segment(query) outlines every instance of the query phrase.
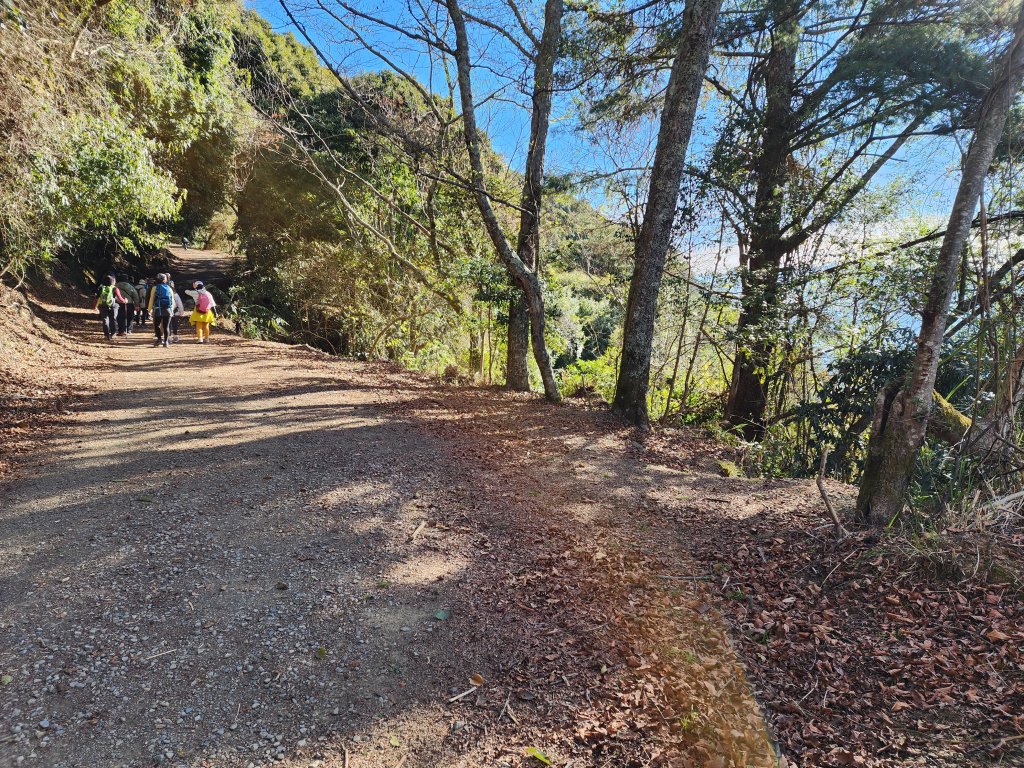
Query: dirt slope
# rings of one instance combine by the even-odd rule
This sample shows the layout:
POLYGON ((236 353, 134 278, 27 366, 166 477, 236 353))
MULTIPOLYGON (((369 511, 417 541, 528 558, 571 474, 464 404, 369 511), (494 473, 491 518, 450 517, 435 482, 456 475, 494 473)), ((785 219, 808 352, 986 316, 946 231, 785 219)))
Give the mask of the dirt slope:
POLYGON ((68 415, 78 396, 89 389, 88 361, 72 341, 38 318, 23 294, 0 285, 0 447, 0 484, 11 474, 14 457, 32 449, 36 438, 45 431, 51 430, 68 415))

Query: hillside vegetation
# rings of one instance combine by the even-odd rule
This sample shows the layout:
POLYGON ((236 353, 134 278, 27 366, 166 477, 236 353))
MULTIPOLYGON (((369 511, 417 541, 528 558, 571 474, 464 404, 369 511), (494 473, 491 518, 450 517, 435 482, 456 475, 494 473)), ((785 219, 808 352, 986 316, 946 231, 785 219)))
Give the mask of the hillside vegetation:
MULTIPOLYGON (((414 367, 500 383, 509 285, 475 219, 467 192, 416 175, 423 161, 378 131, 365 105, 422 133, 417 140, 438 145, 457 162, 459 134, 434 135, 422 124, 429 108, 415 88, 388 73, 352 76, 344 86, 293 36, 273 33, 265 20, 228 0, 192 2, 66 4, 47 10, 26 2, 10 9, 3 39, 19 76, 3 84, 4 121, 17 129, 0 157, 4 182, 1 250, 7 275, 70 268, 75 279, 87 281, 111 265, 134 272, 142 268, 168 237, 190 236, 194 245, 233 249, 244 256, 244 270, 237 276, 232 311, 245 334, 307 342, 336 353, 399 360, 414 367), (351 88, 365 101, 354 103, 351 88)), ((622 229, 570 194, 560 194, 551 209, 563 234, 549 258, 556 322, 549 340, 565 361, 598 357, 607 350, 618 313, 608 278, 622 270, 622 229)), ((509 194, 521 180, 512 172, 500 170, 509 194)), ((494 155, 489 161, 499 170, 504 162, 494 155)))

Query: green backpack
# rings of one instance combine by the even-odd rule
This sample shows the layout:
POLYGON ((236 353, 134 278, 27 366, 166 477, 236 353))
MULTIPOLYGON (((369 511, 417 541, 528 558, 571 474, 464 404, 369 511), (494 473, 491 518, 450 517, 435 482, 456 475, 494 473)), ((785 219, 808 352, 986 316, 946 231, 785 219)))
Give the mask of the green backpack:
POLYGON ((113 306, 115 301, 114 286, 108 285, 104 285, 100 287, 99 300, 101 305, 109 307, 113 306))

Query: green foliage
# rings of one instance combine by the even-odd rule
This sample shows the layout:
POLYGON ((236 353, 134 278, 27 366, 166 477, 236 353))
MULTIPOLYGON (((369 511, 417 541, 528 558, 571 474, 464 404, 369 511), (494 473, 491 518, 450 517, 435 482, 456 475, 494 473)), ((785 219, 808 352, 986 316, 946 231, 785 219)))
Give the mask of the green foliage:
POLYGON ((946 526, 951 510, 964 506, 969 507, 984 490, 976 461, 959 454, 953 447, 927 441, 917 459, 908 494, 910 515, 901 517, 901 523, 912 526, 920 530, 935 530, 946 526))
MULTIPOLYGON (((793 416, 806 421, 809 428, 808 442, 819 447, 817 454, 826 446, 830 447, 829 470, 849 477, 861 456, 878 394, 885 386, 901 381, 912 359, 913 339, 908 331, 899 328, 881 346, 874 343, 854 349, 828 366, 826 379, 818 391, 816 401, 798 405, 793 416)), ((809 475, 816 473, 818 455, 804 455, 798 465, 785 467, 791 474, 809 475)))
POLYGON ((65 221, 64 240, 70 240, 80 233, 108 236, 121 250, 135 251, 136 243, 145 241, 147 224, 169 221, 177 212, 176 187, 169 173, 158 168, 152 157, 153 143, 119 121, 84 118, 71 129, 63 157, 48 160, 42 175, 49 186, 47 213, 54 225, 65 221))
POLYGON ((312 50, 298 42, 293 34, 275 34, 270 24, 255 12, 245 11, 233 32, 235 61, 256 102, 262 106, 273 108, 279 103, 282 92, 301 98, 307 98, 337 85, 333 75, 322 66, 312 50))
POLYGON ((528 747, 524 753, 527 758, 531 758, 547 766, 553 765, 552 760, 540 749, 536 747, 528 747))
MULTIPOLYGON (((260 86, 254 96, 286 126, 288 133, 256 151, 237 200, 237 238, 255 280, 243 280, 237 299, 241 307, 265 306, 285 322, 272 325, 249 322, 248 328, 274 328, 273 334, 356 356, 383 357, 438 375, 454 366, 485 382, 501 377, 510 284, 474 214, 475 204, 462 186, 438 181, 451 168, 468 175, 460 137, 450 128, 438 134, 430 113, 454 114, 452 105, 439 98, 430 104, 416 87, 391 73, 370 73, 349 79, 346 88, 314 78, 309 86, 299 83, 303 57, 291 58, 292 47, 256 24, 248 30, 238 60, 250 62, 260 86), (400 124, 413 140, 397 147, 384 125, 400 124), (419 145, 436 147, 429 154, 416 149, 419 145)), ((548 342, 563 367, 584 356, 594 359, 607 351, 619 312, 610 304, 602 269, 621 255, 622 244, 609 237, 610 225, 591 207, 568 194, 553 194, 544 229, 545 286, 549 321, 548 342)), ((522 181, 491 152, 494 194, 515 199, 522 181)))
POLYGON ((604 357, 593 360, 576 360, 563 369, 561 377, 561 387, 567 396, 579 396, 595 393, 599 395, 606 401, 610 402, 614 394, 617 370, 613 360, 604 357))
POLYGON ((720 459, 715 461, 723 477, 732 478, 738 478, 743 476, 743 473, 739 466, 734 462, 728 460, 720 459))
POLYGON ((238 137, 231 127, 226 126, 218 129, 214 128, 201 138, 191 143, 180 155, 174 165, 175 182, 183 189, 180 230, 184 235, 191 235, 199 229, 209 226, 215 216, 233 201, 235 179, 232 164, 224 159, 233 157, 238 150, 238 137))
POLYGON ((275 303, 276 285, 272 279, 249 272, 236 279, 230 291, 229 302, 224 305, 225 316, 233 321, 239 334, 247 338, 285 338, 289 327, 289 321, 281 314, 288 309, 275 303))
POLYGON ((86 267, 107 261, 141 259, 159 245, 182 213, 191 228, 209 221, 225 203, 230 186, 239 120, 235 111, 245 98, 236 88, 231 29, 239 20, 238 6, 229 0, 198 0, 191 3, 120 0, 81 16, 74 7, 58 4, 50 14, 26 5, 26 34, 0 38, 9 69, 19 74, 0 86, 0 116, 12 129, 12 139, 0 149, 0 263, 17 272, 58 256, 86 267))

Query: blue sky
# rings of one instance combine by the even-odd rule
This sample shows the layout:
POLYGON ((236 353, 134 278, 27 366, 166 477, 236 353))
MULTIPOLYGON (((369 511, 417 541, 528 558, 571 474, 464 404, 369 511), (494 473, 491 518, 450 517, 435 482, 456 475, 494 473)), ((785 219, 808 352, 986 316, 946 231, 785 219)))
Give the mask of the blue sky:
MULTIPOLYGON (((958 156, 956 146, 948 139, 927 139, 909 144, 878 177, 878 184, 884 184, 897 176, 910 175, 917 179, 915 196, 904 216, 927 216, 938 224, 946 214, 959 176, 951 171, 958 156)), ((594 146, 591 138, 576 130, 569 106, 570 94, 555 106, 547 156, 548 173, 604 171, 615 167, 616 160, 623 165, 635 165, 653 135, 653 129, 639 130, 634 146, 594 146)), ((478 109, 478 117, 495 147, 515 169, 521 168, 529 131, 529 113, 525 108, 498 100, 478 109)), ((398 33, 372 25, 360 25, 360 31, 404 69, 436 91, 445 92, 445 80, 431 65, 424 51, 398 33)), ((341 39, 340 25, 333 21, 321 28, 310 22, 311 17, 298 13, 299 17, 333 64, 348 74, 386 69, 388 65, 353 41, 341 39)), ((509 59, 510 47, 498 36, 474 25, 473 51, 484 63, 497 65, 509 59)), ((246 0, 246 5, 260 13, 280 32, 293 31, 301 41, 302 35, 292 28, 278 0, 246 0)), ((394 0, 353 0, 356 6, 398 24, 402 23, 405 5, 394 0)), ((475 96, 477 101, 506 80, 481 67, 475 74, 475 96)), ((691 154, 696 155, 713 140, 711 126, 698 121, 691 144, 691 154)), ((292 9, 315 4, 308 0, 289 0, 292 9)), ((607 200, 606 209, 613 211, 619 208, 614 200, 607 200)), ((591 196, 591 202, 602 203, 600 197, 591 196)))
MULTIPOLYGON (((497 150, 508 159, 512 167, 520 169, 529 135, 529 116, 526 111, 511 104, 492 103, 486 108, 480 110, 479 119, 497 150)), ((572 125, 556 109, 549 139, 549 171, 559 173, 580 170, 582 164, 590 163, 597 167, 605 167, 599 162, 595 164, 595 154, 577 137, 572 125)), ((339 43, 332 39, 332 30, 305 27, 336 65, 349 74, 386 69, 386 65, 378 58, 353 44, 339 43)), ((399 34, 385 30, 374 32, 374 41, 380 43, 382 49, 395 56, 397 62, 424 83, 444 91, 444 79, 431 69, 426 56, 420 51, 414 49, 399 34)), ((302 41, 302 36, 290 23, 277 0, 245 0, 246 6, 257 11, 280 32, 292 31, 302 41)), ((497 86, 498 79, 480 71, 474 77, 477 100, 497 86)), ((386 0, 377 2, 359 2, 357 7, 378 10, 382 16, 391 17, 389 6, 402 7, 386 0)), ((497 45, 494 34, 489 38, 473 39, 482 48, 497 45)), ((291 4, 298 8, 304 4, 301 0, 291 4)))

